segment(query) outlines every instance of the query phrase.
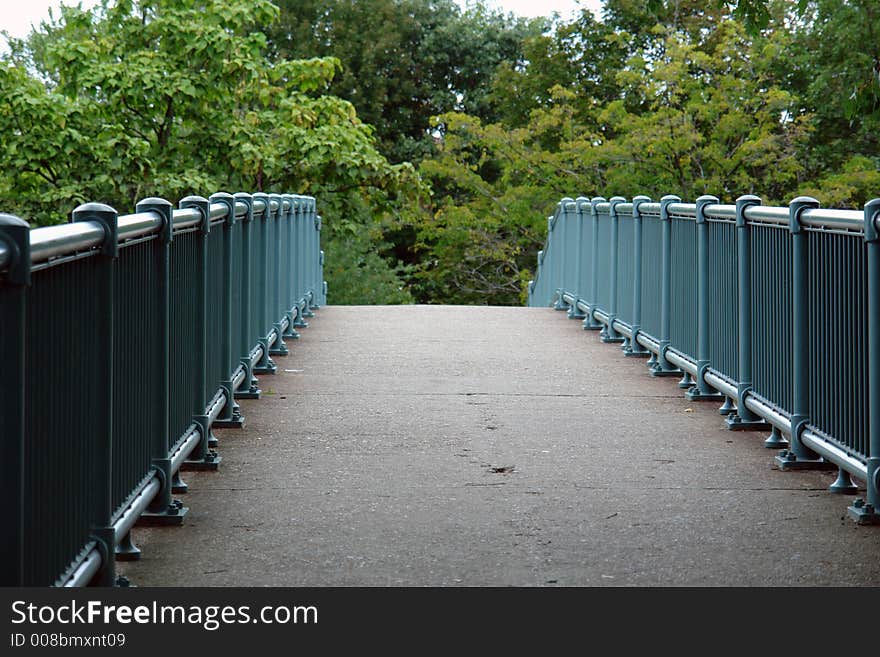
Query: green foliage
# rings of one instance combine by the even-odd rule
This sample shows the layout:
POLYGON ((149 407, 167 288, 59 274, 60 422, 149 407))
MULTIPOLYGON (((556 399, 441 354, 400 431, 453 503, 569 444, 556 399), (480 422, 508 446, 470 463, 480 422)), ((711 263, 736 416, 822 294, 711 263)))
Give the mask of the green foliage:
POLYGON ((827 174, 811 183, 805 184, 798 190, 798 194, 811 196, 819 200, 822 205, 827 207, 861 209, 867 201, 877 197, 880 193, 880 168, 876 159, 869 158, 859 155, 855 155, 846 162, 839 172, 827 174))
POLYGON ((329 87, 332 93, 353 103, 362 119, 375 128, 381 151, 394 162, 417 161, 431 153, 431 140, 428 131, 431 116, 456 109, 488 118, 493 110, 488 95, 495 68, 501 61, 520 61, 524 36, 539 32, 542 22, 515 18, 477 3, 464 11, 452 0, 277 0, 282 20, 267 29, 271 47, 282 57, 333 56, 341 61, 341 71, 329 87))
MULTIPOLYGON (((269 0, 119 0, 92 11, 63 7, 60 17, 22 41, 12 42, 12 52, 0 62, 0 130, 5 138, 0 154, 0 207, 40 225, 60 222, 80 201, 101 200, 125 212, 146 195, 174 200, 192 193, 208 194, 219 189, 308 193, 318 198, 325 221, 325 239, 337 246, 346 222, 357 221, 365 232, 407 211, 400 208, 417 204, 423 188, 411 164, 391 165, 377 150, 372 128, 362 122, 351 104, 327 92, 341 65, 335 58, 268 59, 262 26, 270 24, 280 12, 269 0)), ((408 302, 408 296, 398 291, 397 271, 362 241, 356 243, 359 264, 335 280, 332 269, 328 281, 332 290, 346 286, 360 291, 362 302, 408 302)))
POLYGON ((649 0, 606 0, 601 22, 586 10, 570 21, 521 20, 476 3, 463 12, 453 0, 278 0, 277 7, 266 0, 118 0, 92 12, 64 8, 59 20, 41 28, 0 61, 0 205, 37 223, 57 223, 80 201, 98 200, 129 209, 138 198, 238 189, 310 193, 321 202, 328 278, 332 303, 522 303, 536 252, 544 241, 547 214, 561 196, 676 193, 688 199, 709 192, 729 201, 742 193, 757 192, 768 202, 783 203, 796 194, 811 194, 827 205, 857 207, 880 192, 880 14, 874 0, 649 0))
POLYGON ((376 251, 377 243, 368 236, 357 234, 344 238, 333 238, 325 242, 325 276, 330 284, 328 290, 328 303, 336 305, 405 304, 413 303, 413 297, 406 288, 404 277, 407 272, 402 264, 392 265, 376 251))
POLYGON ((376 149, 371 129, 360 121, 350 103, 325 93, 340 65, 333 58, 271 61, 265 55, 266 37, 256 28, 275 19, 279 10, 267 0, 121 0, 92 12, 64 7, 60 19, 15 46, 3 65, 4 94, 0 100, 0 130, 10 137, 0 154, 0 170, 7 180, 0 188, 4 208, 40 222, 56 220, 78 199, 101 200, 125 209, 144 196, 155 195, 174 199, 194 191, 235 190, 308 192, 319 198, 327 218, 344 210, 353 197, 366 197, 378 215, 419 184, 410 165, 391 166, 376 149))

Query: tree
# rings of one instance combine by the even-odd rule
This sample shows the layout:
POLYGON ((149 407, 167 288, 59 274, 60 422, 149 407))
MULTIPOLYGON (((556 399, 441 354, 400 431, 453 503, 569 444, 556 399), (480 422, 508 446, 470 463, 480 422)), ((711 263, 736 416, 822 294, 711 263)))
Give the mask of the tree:
MULTIPOLYGON (((776 59, 778 52, 773 37, 750 37, 737 21, 722 19, 710 37, 694 43, 689 33, 657 26, 652 32, 652 42, 634 52, 624 65, 602 73, 613 78, 606 98, 589 97, 589 82, 583 91, 570 85, 572 60, 563 57, 564 66, 542 65, 530 81, 552 82, 548 71, 561 71, 564 79, 544 92, 541 102, 533 105, 523 126, 520 113, 511 124, 486 124, 471 116, 452 114, 439 117, 448 127, 438 156, 421 164, 421 173, 434 187, 434 215, 419 229, 422 262, 416 273, 415 294, 437 299, 474 303, 515 303, 521 299, 546 230, 544 217, 559 197, 646 193, 654 197, 673 192, 689 199, 709 192, 731 200, 742 193, 759 192, 770 200, 784 202, 800 183, 804 165, 798 155, 809 134, 809 115, 800 113, 798 98, 777 84, 776 59)), ((602 67, 590 61, 585 78, 602 67)))
POLYGON ((430 117, 444 112, 458 110, 491 119, 492 108, 487 95, 495 69, 500 62, 521 60, 523 38, 540 31, 543 22, 515 18, 477 3, 463 13, 453 0, 332 0, 318 3, 311 0, 278 0, 282 19, 267 31, 272 49, 281 57, 335 56, 341 63, 341 71, 330 86, 331 92, 353 103, 362 119, 375 128, 381 151, 394 162, 418 161, 431 152, 430 117))
POLYGON ((266 56, 266 37, 257 29, 275 19, 278 9, 267 0, 120 0, 91 11, 64 7, 59 18, 14 46, 0 66, 0 128, 5 138, 0 154, 0 202, 5 210, 42 224, 62 221, 76 203, 85 200, 101 200, 124 210, 145 196, 163 196, 173 201, 186 194, 230 190, 308 193, 318 198, 330 242, 346 231, 348 222, 369 226, 406 211, 422 191, 411 165, 391 165, 377 150, 371 128, 360 121, 352 105, 326 92, 340 66, 335 59, 271 60, 266 56))

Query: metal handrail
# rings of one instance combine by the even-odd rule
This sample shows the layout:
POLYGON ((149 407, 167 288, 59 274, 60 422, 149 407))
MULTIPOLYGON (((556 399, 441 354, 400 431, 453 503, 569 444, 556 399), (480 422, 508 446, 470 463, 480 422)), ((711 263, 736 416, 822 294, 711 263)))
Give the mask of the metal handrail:
POLYGON ((859 522, 880 522, 880 374, 880 198, 868 202, 863 211, 821 208, 815 199, 799 196, 786 207, 762 205, 758 196, 741 196, 735 205, 719 203, 716 197, 706 195, 689 204, 670 194, 656 203, 645 198, 597 197, 559 204, 529 291, 529 305, 568 310, 568 318, 584 319, 583 328, 599 330, 603 342, 622 342, 624 354, 648 356, 651 375, 678 376, 693 401, 729 398, 722 410, 731 429, 763 429, 771 425, 774 432, 764 446, 778 448, 783 443, 780 432, 791 437, 791 448, 776 458, 781 470, 832 464, 867 482, 867 504, 850 506, 850 515, 859 522), (839 407, 814 400, 816 383, 821 386, 840 386, 849 391, 839 407), (863 351, 842 358, 833 346, 851 338, 846 326, 856 328, 863 351), (821 314, 827 307, 836 308, 837 324, 816 327, 811 315, 821 314), (775 322, 781 312, 781 330, 753 330, 775 322), (640 221, 643 217, 661 218, 661 223, 640 221), (643 332, 641 322, 649 323, 651 336, 643 332), (853 416, 862 424, 853 428, 853 416))

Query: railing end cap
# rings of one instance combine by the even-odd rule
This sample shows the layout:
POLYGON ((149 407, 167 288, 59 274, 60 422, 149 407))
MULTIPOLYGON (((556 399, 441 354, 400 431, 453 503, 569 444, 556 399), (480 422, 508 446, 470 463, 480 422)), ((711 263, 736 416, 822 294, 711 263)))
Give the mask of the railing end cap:
POLYGON ((0 213, 0 226, 12 226, 19 227, 30 228, 29 223, 23 219, 14 215, 2 213, 0 213))
POLYGON ((116 210, 111 206, 103 203, 95 202, 88 202, 79 205, 73 210, 72 215, 78 215, 86 213, 103 214, 118 214, 116 210))

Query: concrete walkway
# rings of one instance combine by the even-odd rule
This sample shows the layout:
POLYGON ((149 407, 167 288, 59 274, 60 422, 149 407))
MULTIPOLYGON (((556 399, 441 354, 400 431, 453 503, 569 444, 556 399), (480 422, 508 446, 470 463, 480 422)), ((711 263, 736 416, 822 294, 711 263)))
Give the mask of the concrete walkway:
POLYGON ((642 360, 628 359, 561 313, 547 309, 411 306, 407 307, 329 307, 321 309, 286 358, 278 358, 279 374, 261 378, 263 399, 242 404, 248 422, 244 429, 218 432, 223 460, 219 473, 187 473, 190 492, 182 499, 191 509, 184 527, 134 530, 144 558, 118 568, 139 586, 483 585, 880 585, 880 527, 858 527, 843 517, 850 499, 825 492, 832 473, 783 473, 771 467, 773 453, 762 447, 763 434, 727 432, 714 404, 688 403, 674 380, 650 378, 642 360))

